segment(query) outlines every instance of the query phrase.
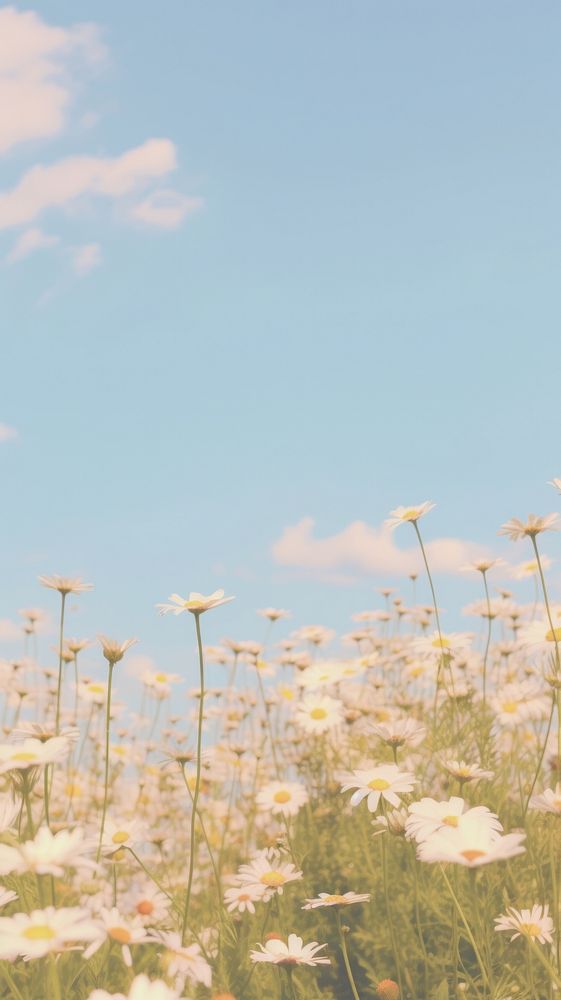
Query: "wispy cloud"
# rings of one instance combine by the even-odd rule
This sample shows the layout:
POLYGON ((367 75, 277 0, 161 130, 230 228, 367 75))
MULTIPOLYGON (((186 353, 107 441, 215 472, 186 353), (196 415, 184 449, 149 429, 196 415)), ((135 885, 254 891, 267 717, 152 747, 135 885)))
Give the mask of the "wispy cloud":
POLYGON ((63 130, 71 103, 72 85, 69 69, 72 64, 76 73, 77 67, 104 59, 104 50, 97 27, 91 24, 79 24, 69 27, 57 27, 46 24, 39 15, 31 11, 21 11, 12 6, 0 8, 0 152, 3 153, 24 142, 55 136, 63 130))
POLYGON ((18 431, 13 427, 4 423, 0 423, 0 443, 2 443, 14 440, 18 438, 18 431))
POLYGON ((102 261, 102 254, 100 245, 97 243, 90 243, 74 248, 72 255, 72 265, 76 274, 80 276, 84 276, 100 265, 102 261))
MULTIPOLYGON (((322 538, 316 537, 314 533, 315 521, 308 517, 294 525, 286 527, 281 536, 272 546, 273 559, 277 564, 319 574, 328 582, 340 582, 349 571, 359 574, 381 574, 393 576, 403 576, 422 569, 422 563, 418 546, 412 545, 405 548, 397 548, 393 534, 383 527, 376 528, 361 521, 352 522, 339 532, 322 538)), ((426 543, 427 556, 434 571, 449 574, 456 574, 465 563, 487 553, 480 545, 457 538, 442 538, 426 543)))
POLYGON ((54 246, 60 242, 59 237, 47 234, 38 228, 31 228, 24 231, 18 238, 12 248, 6 257, 7 263, 14 263, 23 260, 31 254, 38 250, 54 246))
POLYGON ((196 197, 188 197, 172 190, 160 190, 151 193, 131 210, 131 217, 147 225, 165 229, 177 229, 188 216, 201 209, 204 203, 202 198, 196 197))
MULTIPOLYGON (((59 217, 74 225, 91 217, 91 201, 102 199, 119 206, 115 220, 166 230, 177 229, 190 214, 202 207, 202 199, 159 186, 177 168, 178 158, 175 143, 169 138, 150 137, 131 148, 105 155, 96 148, 95 155, 79 154, 31 162, 11 186, 0 191, 0 231, 20 227, 26 227, 4 259, 9 263, 21 261, 37 250, 62 242, 59 236, 48 235, 39 228, 38 222, 44 214, 49 214, 49 230, 59 217)), ((83 83, 89 69, 98 68, 107 55, 98 26, 88 22, 62 26, 48 23, 40 13, 9 7, 0 7, 0 154, 26 143, 45 141, 51 142, 64 133, 79 138, 82 150, 89 129, 100 122, 98 108, 85 106, 76 99, 84 93, 83 83)), ((84 275, 102 261, 99 246, 88 241, 86 232, 83 248, 69 254, 75 274, 84 275)))
POLYGON ((103 196, 114 200, 128 194, 151 179, 168 174, 177 167, 176 147, 170 140, 154 138, 116 157, 108 158, 85 156, 68 157, 48 166, 36 165, 26 172, 14 188, 0 193, 0 230, 30 223, 48 209, 63 208, 83 196, 103 196))

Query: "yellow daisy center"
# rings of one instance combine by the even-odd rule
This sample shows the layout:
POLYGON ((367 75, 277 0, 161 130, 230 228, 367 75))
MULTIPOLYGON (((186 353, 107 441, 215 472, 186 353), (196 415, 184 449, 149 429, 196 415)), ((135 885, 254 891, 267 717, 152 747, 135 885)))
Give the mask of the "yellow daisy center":
POLYGON ((515 714, 518 708, 518 703, 514 701, 508 701, 502 704, 502 711, 511 714, 515 714))
POLYGON ((324 897, 324 902, 335 903, 346 903, 346 898, 342 895, 332 894, 334 895, 328 895, 324 897))
POLYGON ((432 647, 440 649, 449 649, 450 645, 450 641, 444 636, 435 638, 432 642, 432 647))
POLYGON ((561 628, 557 628, 552 630, 551 629, 546 632, 545 639, 550 642, 561 642, 561 628))
POLYGON ((327 718, 328 713, 324 708, 318 707, 311 710, 310 714, 310 718, 316 721, 319 721, 327 718))
POLYGON ((28 761, 31 762, 37 760, 37 755, 32 752, 25 752, 21 751, 12 755, 11 759, 15 761, 20 761, 24 762, 28 761))
POLYGON ((532 937, 538 937, 541 935, 542 931, 541 927, 537 924, 533 923, 521 923, 520 925, 521 929, 527 934, 532 937))
POLYGON ((159 683, 165 683, 167 679, 167 675, 166 675, 162 673, 159 673, 155 675, 155 680, 159 683))
POLYGON ((279 871, 275 870, 271 870, 261 875, 260 882, 265 885, 272 887, 278 887, 284 884, 285 880, 285 876, 279 871))
POLYGON ((154 905, 151 901, 147 900, 143 900, 138 903, 136 909, 139 914, 145 916, 151 915, 154 909, 154 905))
POLYGON ((369 788, 375 791, 384 791, 390 787, 390 783, 382 778, 375 778, 367 784, 369 788))
POLYGON ((105 693, 105 689, 102 685, 98 684, 89 684, 88 686, 88 690, 93 692, 97 694, 103 694, 105 693))
POLYGON ((116 844, 122 844, 126 842, 130 837, 129 833, 125 831, 116 831, 112 836, 112 842, 116 844))
POLYGON ((285 790, 280 790, 275 793, 273 797, 275 802, 279 804, 284 804, 290 801, 291 797, 290 793, 285 790))
POLYGON ((443 818, 443 823, 451 827, 458 827, 458 816, 454 815, 448 815, 443 818))
POLYGON ((22 936, 29 940, 50 940, 56 937, 55 931, 47 925, 35 925, 27 928, 22 932, 22 936))

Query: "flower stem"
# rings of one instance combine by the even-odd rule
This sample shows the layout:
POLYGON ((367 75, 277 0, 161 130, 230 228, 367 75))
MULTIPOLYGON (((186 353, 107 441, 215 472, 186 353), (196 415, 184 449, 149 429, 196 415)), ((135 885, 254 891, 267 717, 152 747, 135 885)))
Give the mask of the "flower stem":
POLYGON ((60 730, 60 709, 62 682, 63 662, 63 644, 65 607, 66 593, 61 593, 61 609, 59 635, 59 663, 57 689, 56 713, 55 728, 57 736, 60 730))
POLYGON ((486 968, 474 938, 470 926, 459 901, 446 874, 442 865, 439 865, 440 869, 445 882, 463 923, 469 940, 475 954, 476 959, 478 963, 486 986, 489 987, 489 979, 486 968))
POLYGON ((194 871, 197 809, 200 789, 201 775, 202 732, 203 728, 205 684, 203 651, 200 627, 200 613, 194 612, 199 660, 199 675, 200 683, 197 740, 197 756, 195 788, 192 799, 191 821, 190 828, 190 853, 188 879, 185 901, 181 937, 182 946, 184 945, 188 923, 194 871))
POLYGON ((104 796, 97 854, 96 861, 99 863, 101 852, 108 800, 109 766, 109 747, 110 725, 110 718, 112 679, 114 663, 109 660, 109 669, 106 710, 105 735, 105 763, 104 786, 104 796))
POLYGON ((343 958, 348 980, 350 985, 354 1000, 361 1000, 356 986, 351 967, 346 944, 345 935, 343 928, 339 909, 337 907, 337 924, 343 958))

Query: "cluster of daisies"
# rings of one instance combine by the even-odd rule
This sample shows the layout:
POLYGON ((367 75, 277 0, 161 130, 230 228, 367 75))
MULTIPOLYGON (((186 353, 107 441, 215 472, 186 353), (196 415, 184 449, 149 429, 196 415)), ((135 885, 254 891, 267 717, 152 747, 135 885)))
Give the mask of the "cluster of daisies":
POLYGON ((509 521, 502 530, 512 539, 530 542, 529 561, 511 566, 483 557, 466 568, 481 587, 463 613, 474 623, 464 631, 444 630, 419 522, 435 505, 426 503, 391 511, 388 530, 409 523, 419 542, 419 562, 406 583, 409 600, 385 587, 375 607, 357 612, 346 635, 317 624, 290 630, 286 609, 263 608, 260 640, 227 638, 208 646, 202 616, 233 599, 223 593, 174 595, 157 607, 163 616, 192 615, 195 655, 189 681, 134 654, 135 640, 69 638, 64 627, 70 601, 92 588, 79 578, 40 577, 41 585, 57 593, 60 630, 54 652, 43 649, 46 612, 35 607, 22 610, 22 655, 0 663, 4 734, 0 746, 0 990, 18 1000, 71 997, 81 1000, 316 1000, 318 994, 330 1000, 420 1000, 456 988, 468 995, 507 1000, 561 988, 561 853, 558 824, 561 820, 561 609, 548 594, 546 576, 551 562, 538 546, 538 536, 557 527, 556 515, 509 521), (140 708, 132 712, 122 700, 121 661, 126 657, 142 688, 140 708), (526 604, 514 599, 514 582, 527 579, 535 585, 526 604), (429 603, 417 603, 423 569, 429 603))

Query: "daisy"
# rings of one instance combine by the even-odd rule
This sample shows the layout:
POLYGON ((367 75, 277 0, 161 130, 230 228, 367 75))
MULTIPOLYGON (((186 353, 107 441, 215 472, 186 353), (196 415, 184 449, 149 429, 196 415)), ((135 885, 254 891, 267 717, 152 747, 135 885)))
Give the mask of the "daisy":
POLYGON ((397 793, 403 794, 411 791, 416 781, 414 773, 401 771, 396 764, 381 764, 372 768, 353 771, 349 781, 344 784, 341 789, 343 793, 353 788, 357 789, 350 798, 351 807, 356 806, 366 797, 369 812, 376 812, 381 797, 395 807, 400 806, 400 800, 397 793))
POLYGON ((546 789, 541 793, 532 795, 529 802, 529 808, 539 812, 546 812, 561 816, 561 783, 557 783, 554 791, 551 789, 546 789))
POLYGON ((0 959, 12 961, 21 956, 26 961, 42 957, 51 952, 65 951, 66 946, 78 941, 90 941, 97 936, 98 930, 87 911, 76 907, 56 909, 51 906, 43 910, 35 910, 30 913, 19 913, 9 917, 0 918, 0 959))
POLYGON ((61 595, 65 596, 70 593, 78 594, 84 592, 93 590, 93 584, 85 583, 79 578, 64 577, 56 575, 50 576, 39 576, 38 579, 41 584, 48 588, 57 590, 61 595))
POLYGON ((436 505, 431 502, 427 501, 418 505, 406 507, 400 506, 391 511, 388 517, 384 523, 386 527, 392 529, 403 523, 410 522, 415 522, 427 513, 433 509, 436 505))
POLYGON ((30 768, 42 767, 61 760, 69 754, 71 747, 69 741, 64 737, 55 737, 45 743, 33 738, 14 744, 0 744, 0 774, 13 770, 26 770, 30 768))
POLYGON ((269 810, 274 814, 282 814, 286 816, 294 816, 308 800, 308 794, 304 786, 297 782, 290 782, 272 781, 260 790, 256 798, 257 807, 262 810, 269 810))
POLYGON ((121 660, 128 649, 139 640, 133 638, 126 640, 121 644, 117 640, 111 639, 104 635, 99 635, 98 638, 101 644, 103 654, 110 664, 114 665, 121 660))
POLYGON ((428 797, 422 799, 409 805, 409 814, 406 824, 406 834, 409 839, 415 839, 418 844, 426 840, 441 828, 448 827, 452 829, 457 829, 467 816, 476 817, 482 825, 497 833, 502 832, 502 825, 497 816, 484 806, 477 806, 470 809, 463 798, 457 796, 453 796, 448 800, 440 802, 428 797))
MULTIPOLYGON (((521 628, 518 636, 521 646, 534 647, 545 653, 555 652, 555 645, 561 642, 561 625, 552 627, 548 620, 543 619, 529 623, 521 628)), ((555 614, 552 609, 553 616, 559 618, 559 613, 555 614)))
POLYGON ((264 885, 242 885, 227 889, 224 895, 224 902, 229 912, 237 911, 241 913, 247 911, 254 915, 255 909, 254 902, 261 901, 267 896, 267 887, 264 885))
POLYGON ((129 820, 106 817, 101 848, 104 855, 109 857, 124 847, 133 849, 147 840, 147 832, 144 824, 141 820, 134 818, 129 820))
POLYGON ((186 1000, 186 998, 180 997, 178 992, 166 985, 164 981, 160 980, 149 980, 146 975, 142 974, 135 977, 131 984, 127 994, 111 994, 104 990, 98 989, 89 994, 87 1000, 186 1000))
POLYGON ((432 634, 415 639, 412 644, 413 650, 420 654, 427 655, 436 655, 446 654, 453 656, 470 649, 471 643, 474 636, 470 633, 452 633, 446 634, 435 630, 432 634))
POLYGON ((284 886, 290 882, 303 879, 303 872, 296 869, 294 864, 280 861, 280 853, 272 847, 260 852, 247 864, 240 866, 236 878, 237 883, 244 886, 265 886, 267 891, 266 900, 270 899, 275 893, 282 895, 284 886))
POLYGON ((267 941, 265 945, 258 944, 259 951, 250 951, 250 959, 254 962, 266 962, 278 965, 300 965, 315 966, 321 964, 331 964, 329 959, 323 956, 317 957, 319 952, 328 945, 320 945, 314 941, 304 945, 303 939, 294 934, 289 934, 287 943, 277 938, 273 938, 267 941))
POLYGON ((124 905, 129 906, 134 914, 139 917, 145 925, 153 925, 165 920, 169 911, 169 902, 168 897, 151 882, 147 881, 139 887, 131 888, 124 899, 124 905))
POLYGON ((347 906, 357 903, 370 902, 371 894, 359 894, 349 891, 344 894, 337 894, 319 893, 318 897, 306 900, 306 904, 301 908, 306 910, 334 906, 347 906))
POLYGON ((465 815, 456 827, 442 826, 417 846, 417 856, 419 860, 431 863, 440 862, 444 863, 449 862, 472 868, 500 860, 506 860, 526 851, 521 842, 527 837, 525 833, 511 833, 502 836, 493 829, 491 825, 482 824, 479 815, 465 815))
POLYGON ((556 513, 552 513, 544 516, 539 516, 529 513, 526 523, 516 518, 514 518, 502 525, 499 534, 508 536, 511 540, 516 541, 526 537, 535 538, 538 534, 547 530, 559 530, 559 515, 556 513))
POLYGON ((284 609, 268 608, 257 610, 257 612, 260 616, 265 618, 272 622, 285 618, 289 618, 291 614, 290 612, 284 609))
POLYGON ((54 835, 48 827, 41 827, 33 839, 13 846, 0 843, 0 874, 14 874, 19 875, 28 872, 61 876, 68 867, 77 868, 81 867, 95 869, 97 864, 85 855, 95 849, 95 841, 86 839, 83 830, 77 829, 72 831, 62 830, 54 835))
POLYGON ((177 594, 170 595, 169 600, 171 604, 158 604, 155 606, 159 609, 161 616, 170 613, 177 615, 189 610, 192 614, 200 614, 213 608, 229 602, 235 599, 233 596, 229 597, 224 597, 224 590, 220 589, 210 595, 206 596, 197 592, 190 592, 188 598, 184 598, 177 594))
POLYGON ((167 974, 176 981, 184 985, 186 978, 195 983, 200 983, 210 989, 212 978, 212 969, 202 954, 200 945, 196 943, 182 947, 180 934, 175 932, 164 932, 159 935, 160 942, 164 944, 166 951, 164 960, 167 974))
POLYGON ((321 734, 341 724, 343 720, 343 703, 339 700, 326 695, 316 697, 309 695, 296 707, 294 719, 297 724, 309 734, 321 734))
POLYGON ((157 940, 154 936, 147 934, 144 924, 139 917, 126 917, 122 915, 117 907, 108 908, 102 907, 99 912, 96 922, 96 933, 94 941, 89 946, 84 953, 84 958, 89 959, 107 941, 116 942, 121 948, 123 961, 128 968, 132 968, 132 957, 130 946, 134 944, 148 943, 157 940))
POLYGON ((559 478, 555 478, 551 481, 548 481, 547 485, 551 485, 554 486, 557 490, 557 491, 561 493, 561 479, 559 478))
POLYGON ((331 686, 340 682, 343 677, 343 672, 342 665, 334 661, 323 661, 306 667, 297 678, 298 685, 306 689, 313 689, 327 686, 331 686))
POLYGON ((18 899, 17 893, 11 890, 5 888, 4 886, 0 885, 0 908, 18 899))
POLYGON ((491 779, 495 776, 493 771, 481 769, 478 765, 473 764, 469 764, 463 760, 447 759, 442 759, 442 766, 463 785, 465 783, 485 779, 491 779))
MULTIPOLYGON (((515 579, 521 580, 539 573, 539 568, 537 560, 533 559, 519 564, 513 568, 512 574, 515 579)), ((540 561, 543 570, 549 569, 552 564, 552 560, 548 556, 540 554, 540 561)))
POLYGON ((426 734, 426 730, 424 726, 412 718, 407 718, 403 719, 397 719, 387 724, 378 724, 373 727, 373 732, 378 736, 387 744, 392 747, 398 748, 406 744, 412 747, 414 747, 421 743, 426 734))
POLYGON ((540 944, 552 943, 554 930, 553 919, 548 915, 550 906, 535 904, 531 910, 527 909, 517 910, 512 907, 507 907, 507 913, 495 918, 495 931, 514 931, 510 939, 511 941, 521 936, 537 940, 540 944))

